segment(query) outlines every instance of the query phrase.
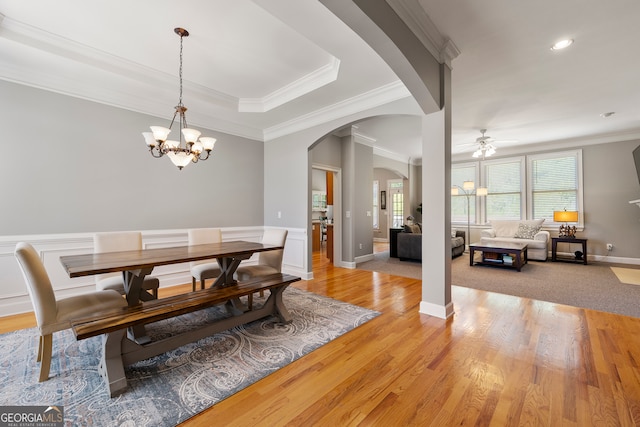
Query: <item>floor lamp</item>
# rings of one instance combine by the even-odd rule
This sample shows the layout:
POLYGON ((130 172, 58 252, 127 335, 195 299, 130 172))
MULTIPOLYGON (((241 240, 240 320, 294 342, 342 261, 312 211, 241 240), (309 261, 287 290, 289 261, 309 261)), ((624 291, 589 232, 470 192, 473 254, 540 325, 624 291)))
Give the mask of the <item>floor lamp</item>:
POLYGON ((488 193, 488 189, 483 187, 479 187, 476 189, 473 181, 464 181, 462 187, 455 185, 452 187, 451 192, 452 195, 462 195, 466 196, 467 208, 467 233, 465 239, 467 250, 471 241, 470 230, 470 198, 473 196, 486 196, 488 193), (461 189, 462 193, 459 193, 461 189))

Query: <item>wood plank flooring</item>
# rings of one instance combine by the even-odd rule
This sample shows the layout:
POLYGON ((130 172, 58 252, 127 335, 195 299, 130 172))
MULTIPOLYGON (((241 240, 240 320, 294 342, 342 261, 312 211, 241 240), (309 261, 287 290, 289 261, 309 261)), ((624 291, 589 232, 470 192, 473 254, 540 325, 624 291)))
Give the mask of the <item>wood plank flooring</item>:
MULTIPOLYGON (((295 287, 380 311, 380 316, 351 332, 344 335, 185 422, 185 426, 391 426, 443 426, 466 425, 489 426, 640 426, 640 319, 587 310, 453 286, 454 317, 446 321, 417 313, 421 297, 421 281, 373 272, 335 268, 328 264, 322 252, 314 253, 314 280, 297 282, 295 287)), ((32 326, 33 316, 16 316, 0 320, 0 331, 32 326)), ((160 290, 164 295, 181 292, 181 287, 160 290)))

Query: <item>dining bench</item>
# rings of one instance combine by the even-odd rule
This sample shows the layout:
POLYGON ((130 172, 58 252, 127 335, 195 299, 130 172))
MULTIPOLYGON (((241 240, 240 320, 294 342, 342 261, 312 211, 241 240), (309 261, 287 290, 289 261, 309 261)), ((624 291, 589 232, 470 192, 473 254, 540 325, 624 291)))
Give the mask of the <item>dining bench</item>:
POLYGON ((84 339, 104 334, 102 360, 99 368, 109 387, 110 395, 114 397, 125 389, 127 384, 124 367, 174 349, 178 347, 236 326, 254 321, 270 315, 276 315, 282 323, 289 323, 292 319, 282 300, 283 291, 292 283, 302 279, 292 275, 278 273, 222 287, 214 287, 146 302, 140 304, 102 312, 72 321, 72 328, 78 340, 84 339), (230 315, 229 316, 181 334, 143 343, 137 342, 127 335, 127 330, 138 325, 144 325, 204 309, 224 303, 230 315), (250 308, 243 304, 238 298, 269 289, 270 294, 262 306, 250 308))

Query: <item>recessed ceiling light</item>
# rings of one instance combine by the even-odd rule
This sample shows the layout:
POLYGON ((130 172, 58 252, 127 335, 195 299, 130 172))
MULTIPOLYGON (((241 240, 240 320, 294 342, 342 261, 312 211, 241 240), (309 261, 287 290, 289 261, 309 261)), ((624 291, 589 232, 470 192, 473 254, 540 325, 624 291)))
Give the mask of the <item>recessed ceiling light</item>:
POLYGON ((573 39, 567 39, 556 42, 551 48, 551 50, 559 50, 564 49, 570 46, 574 41, 573 39))
POLYGON ((607 118, 615 114, 615 112, 608 112, 600 114, 601 117, 606 118, 607 118))

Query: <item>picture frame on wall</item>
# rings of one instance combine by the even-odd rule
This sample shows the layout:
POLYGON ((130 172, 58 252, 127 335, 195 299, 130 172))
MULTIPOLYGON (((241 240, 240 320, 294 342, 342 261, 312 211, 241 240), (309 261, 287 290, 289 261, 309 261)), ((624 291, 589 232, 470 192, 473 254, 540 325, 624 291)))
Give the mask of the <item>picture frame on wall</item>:
POLYGON ((386 191, 381 191, 380 196, 380 207, 382 210, 386 210, 386 191))

